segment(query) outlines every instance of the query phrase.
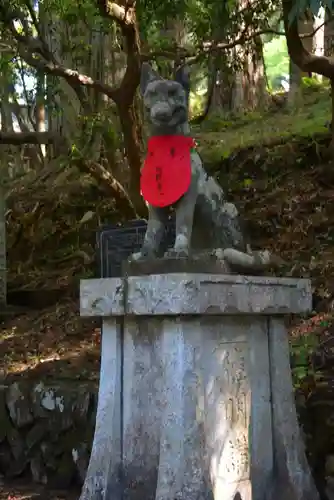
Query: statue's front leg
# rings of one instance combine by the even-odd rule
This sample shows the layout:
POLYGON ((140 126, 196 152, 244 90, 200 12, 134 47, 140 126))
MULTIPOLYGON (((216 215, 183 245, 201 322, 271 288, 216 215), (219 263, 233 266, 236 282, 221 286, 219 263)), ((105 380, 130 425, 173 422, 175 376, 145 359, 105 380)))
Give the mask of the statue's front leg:
POLYGON ((134 261, 144 259, 149 259, 157 257, 160 245, 164 232, 168 218, 167 210, 163 208, 159 208, 155 207, 149 205, 148 209, 149 213, 149 217, 146 231, 142 247, 140 251, 131 255, 130 260, 134 261))
POLYGON ((177 202, 175 211, 176 213, 176 234, 174 247, 166 252, 165 257, 186 257, 189 255, 193 225, 194 214, 197 197, 197 191, 196 186, 192 185, 187 193, 177 202))

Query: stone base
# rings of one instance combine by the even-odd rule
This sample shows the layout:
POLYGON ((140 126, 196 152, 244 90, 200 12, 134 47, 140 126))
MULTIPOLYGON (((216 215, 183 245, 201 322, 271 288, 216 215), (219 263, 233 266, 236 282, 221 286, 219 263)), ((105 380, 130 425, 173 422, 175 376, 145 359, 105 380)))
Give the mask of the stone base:
POLYGON ((134 276, 173 273, 198 273, 199 269, 204 270, 210 274, 232 274, 232 269, 224 259, 220 259, 211 253, 201 253, 187 258, 158 258, 150 260, 128 261, 123 262, 122 267, 123 275, 128 276, 134 276))
POLYGON ((312 480, 304 452, 297 421, 289 363, 289 349, 283 314, 307 312, 311 304, 310 282, 302 280, 221 275, 175 273, 118 279, 88 280, 81 285, 81 312, 87 315, 101 315, 106 317, 103 325, 101 375, 96 427, 92 453, 81 500, 96 498, 122 500, 248 500, 318 500, 318 495, 312 480))

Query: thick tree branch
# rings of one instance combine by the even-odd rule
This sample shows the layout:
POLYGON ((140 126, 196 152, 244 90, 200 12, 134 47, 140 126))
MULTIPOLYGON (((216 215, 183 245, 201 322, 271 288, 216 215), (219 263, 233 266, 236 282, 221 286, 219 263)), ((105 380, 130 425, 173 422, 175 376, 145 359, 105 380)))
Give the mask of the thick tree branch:
POLYGON ((123 6, 111 1, 105 0, 97 0, 97 5, 99 9, 102 16, 112 18, 117 21, 120 25, 129 24, 133 23, 132 13, 131 9, 127 8, 128 6, 123 7, 123 6))
POLYGON ((109 85, 97 80, 95 80, 91 77, 74 70, 67 68, 60 64, 57 64, 43 60, 32 55, 24 47, 19 47, 20 56, 30 65, 38 69, 43 71, 47 74, 64 78, 72 87, 75 87, 81 85, 92 88, 103 93, 116 102, 117 100, 119 91, 109 85))
POLYGON ((102 16, 108 19, 114 19, 120 24, 124 41, 127 59, 125 73, 119 89, 118 90, 124 106, 132 106, 134 96, 140 80, 141 57, 140 50, 140 39, 137 26, 135 4, 134 0, 120 0, 120 4, 106 0, 97 0, 97 5, 102 16))
POLYGON ((296 17, 290 24, 289 17, 293 4, 293 0, 282 0, 283 13, 283 17, 289 55, 292 61, 304 72, 320 74, 330 79, 334 79, 334 61, 327 57, 314 55, 307 51, 303 45, 298 30, 298 21, 296 17))
MULTIPOLYGON (((272 34, 280 36, 286 36, 286 32, 268 28, 269 29, 264 29, 248 34, 246 29, 238 38, 230 42, 218 42, 209 41, 203 42, 203 44, 193 50, 188 50, 183 47, 176 47, 174 46, 169 49, 154 51, 146 53, 142 53, 141 58, 142 62, 147 62, 159 58, 159 57, 173 60, 179 58, 187 58, 187 64, 194 64, 204 55, 221 52, 242 44, 259 36, 267 34, 272 34)), ((318 31, 334 19, 334 15, 330 17, 310 33, 306 33, 299 35, 300 39, 312 38, 318 31)))
POLYGON ((15 145, 32 144, 36 145, 43 144, 50 144, 62 141, 61 137, 57 134, 49 132, 0 132, 0 144, 5 145, 15 145))
POLYGON ((0 8, 0 16, 12 34, 14 39, 17 43, 17 47, 20 57, 33 67, 48 74, 64 78, 73 89, 78 93, 78 97, 80 97, 80 91, 77 90, 82 86, 90 87, 106 95, 111 99, 117 102, 119 90, 109 85, 94 79, 75 70, 63 66, 55 57, 50 50, 46 42, 40 37, 36 38, 31 35, 27 27, 23 26, 25 32, 21 33, 15 27, 14 20, 18 18, 21 22, 21 13, 11 11, 9 7, 4 8, 3 4, 0 8))

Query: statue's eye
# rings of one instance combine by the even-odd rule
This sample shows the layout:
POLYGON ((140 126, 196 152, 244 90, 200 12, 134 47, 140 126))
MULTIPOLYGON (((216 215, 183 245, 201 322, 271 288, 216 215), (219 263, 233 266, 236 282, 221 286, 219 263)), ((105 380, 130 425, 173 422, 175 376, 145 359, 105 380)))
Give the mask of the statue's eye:
POLYGON ((168 92, 168 96, 171 97, 176 97, 177 94, 177 90, 175 89, 169 89, 168 92))
POLYGON ((151 90, 151 89, 146 91, 145 97, 149 99, 151 98, 155 98, 157 94, 156 90, 151 90))

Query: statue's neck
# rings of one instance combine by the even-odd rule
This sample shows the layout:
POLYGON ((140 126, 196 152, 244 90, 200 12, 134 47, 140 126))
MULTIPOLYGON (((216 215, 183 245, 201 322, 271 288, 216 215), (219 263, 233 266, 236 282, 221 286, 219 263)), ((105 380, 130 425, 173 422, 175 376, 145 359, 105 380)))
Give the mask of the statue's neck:
POLYGON ((190 134, 190 127, 188 122, 185 122, 172 129, 165 128, 163 127, 159 127, 152 125, 150 125, 150 136, 169 135, 180 135, 189 136, 190 134))

